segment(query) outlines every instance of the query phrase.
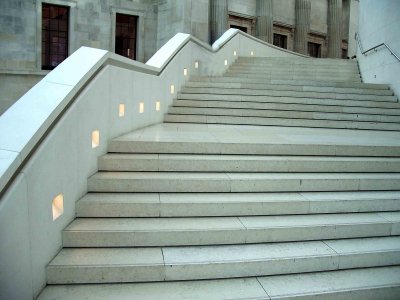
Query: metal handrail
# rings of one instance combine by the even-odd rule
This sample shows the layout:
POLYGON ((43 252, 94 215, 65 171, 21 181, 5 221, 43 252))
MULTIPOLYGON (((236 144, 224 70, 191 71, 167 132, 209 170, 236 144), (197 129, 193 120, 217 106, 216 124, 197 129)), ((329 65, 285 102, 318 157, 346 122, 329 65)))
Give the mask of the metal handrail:
POLYGON ((385 46, 394 57, 400 62, 400 60, 399 56, 397 56, 389 46, 385 43, 384 42, 373 47, 365 51, 363 51, 362 42, 361 44, 361 39, 360 35, 356 32, 356 39, 358 42, 358 44, 362 54, 366 56, 367 53, 374 50, 376 51, 376 49, 382 46, 385 46))

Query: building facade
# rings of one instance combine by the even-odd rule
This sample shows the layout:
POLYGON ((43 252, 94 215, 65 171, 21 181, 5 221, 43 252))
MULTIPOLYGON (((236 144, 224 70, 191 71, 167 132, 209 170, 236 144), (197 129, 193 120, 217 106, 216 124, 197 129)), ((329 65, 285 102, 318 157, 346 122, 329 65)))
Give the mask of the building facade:
POLYGON ((1 0, 0 6, 0 87, 2 94, 0 114, 48 72, 81 46, 105 49, 142 62, 146 61, 164 44, 178 32, 188 33, 207 43, 211 43, 229 28, 237 28, 265 41, 290 50, 317 57, 348 58, 356 53, 354 34, 356 30, 358 17, 358 1, 352 0, 119 0, 1 0))

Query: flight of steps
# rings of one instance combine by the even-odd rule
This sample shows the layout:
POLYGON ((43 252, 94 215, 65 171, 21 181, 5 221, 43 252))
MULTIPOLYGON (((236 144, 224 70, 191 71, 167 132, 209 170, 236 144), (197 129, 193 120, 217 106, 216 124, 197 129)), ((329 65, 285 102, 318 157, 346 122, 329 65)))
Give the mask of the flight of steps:
POLYGON ((47 286, 38 299, 293 299, 316 297, 320 299, 400 299, 400 141, 400 133, 396 133, 400 111, 397 101, 386 85, 361 84, 355 63, 341 60, 310 60, 310 65, 304 63, 304 59, 292 60, 240 58, 223 77, 193 78, 182 90, 166 118, 167 122, 125 135, 110 142, 108 153, 98 159, 99 171, 88 179, 88 194, 77 202, 77 217, 63 232, 63 248, 47 267, 47 286), (267 69, 279 70, 279 64, 294 72, 269 73, 267 69), (381 131, 331 129, 333 128, 381 129, 381 131), (251 126, 247 125, 277 125, 285 127, 251 126))
POLYGON ((166 122, 186 122, 190 123, 260 125, 313 127, 359 129, 386 130, 400 130, 400 105, 397 98, 387 85, 369 84, 362 84, 356 62, 347 60, 317 59, 285 59, 239 58, 222 77, 193 77, 179 93, 165 119, 166 122))

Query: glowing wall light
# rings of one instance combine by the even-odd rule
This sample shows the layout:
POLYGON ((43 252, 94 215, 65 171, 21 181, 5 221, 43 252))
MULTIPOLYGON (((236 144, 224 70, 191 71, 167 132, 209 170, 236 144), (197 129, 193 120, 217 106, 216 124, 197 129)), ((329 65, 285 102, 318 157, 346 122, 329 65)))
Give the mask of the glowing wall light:
POLYGON ((144 102, 140 102, 139 105, 139 112, 141 115, 144 111, 144 102))
POLYGON ((156 111, 160 111, 160 105, 161 107, 160 102, 160 101, 156 101, 156 111))
POLYGON ((92 148, 95 148, 99 146, 100 138, 99 134, 99 130, 96 130, 92 132, 92 148))
POLYGON ((233 51, 233 55, 236 56, 237 56, 237 51, 233 51))
POLYGON ((252 57, 254 55, 254 51, 252 51, 250 53, 252 57))
POLYGON ((184 67, 183 72, 184 76, 187 76, 188 72, 189 71, 185 68, 184 67))
POLYGON ((125 104, 119 104, 119 117, 124 117, 125 113, 125 104))
POLYGON ((64 210, 63 205, 63 196, 64 195, 60 194, 53 198, 52 205, 52 209, 53 221, 55 220, 62 215, 64 210))
POLYGON ((199 62, 197 61, 196 60, 194 65, 197 70, 199 66, 199 62))
POLYGON ((171 85, 170 88, 170 93, 173 94, 174 94, 175 89, 174 85, 171 85))
POLYGON ((226 58, 224 61, 224 65, 227 66, 228 64, 228 62, 226 58))

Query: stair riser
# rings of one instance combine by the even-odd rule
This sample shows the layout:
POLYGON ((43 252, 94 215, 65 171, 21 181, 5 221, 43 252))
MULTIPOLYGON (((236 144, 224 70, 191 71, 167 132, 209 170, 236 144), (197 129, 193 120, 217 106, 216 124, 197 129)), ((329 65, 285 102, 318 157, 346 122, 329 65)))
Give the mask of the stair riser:
POLYGON ((274 162, 272 157, 271 161, 259 160, 250 161, 246 160, 241 161, 241 159, 224 161, 223 157, 210 160, 195 159, 168 159, 168 156, 164 159, 133 159, 112 157, 111 159, 99 158, 99 170, 104 171, 177 171, 202 172, 305 172, 387 172, 400 172, 400 160, 383 162, 365 161, 356 162, 348 161, 331 161, 315 160, 315 159, 296 161, 277 158, 274 162))
POLYGON ((238 203, 224 202, 193 203, 182 201, 175 203, 164 202, 161 195, 161 203, 122 203, 114 202, 110 203, 78 201, 77 206, 77 217, 193 217, 224 216, 291 215, 321 213, 340 213, 363 212, 395 211, 400 209, 400 200, 394 199, 349 200, 300 201, 256 202, 249 200, 244 196, 243 201, 238 203))
POLYGON ((290 111, 264 110, 246 109, 216 108, 188 107, 171 107, 169 110, 169 114, 174 115, 187 115, 228 116, 251 117, 277 118, 300 119, 328 120, 337 121, 373 122, 386 123, 400 123, 400 116, 374 115, 339 113, 314 112, 290 111))
POLYGON ((399 109, 400 107, 399 102, 368 101, 370 100, 342 100, 330 99, 308 98, 286 97, 263 96, 247 95, 224 95, 202 94, 190 94, 178 93, 177 98, 179 100, 186 100, 209 101, 229 101, 248 102, 271 103, 290 104, 313 105, 326 105, 349 107, 357 107, 374 108, 399 109))
POLYGON ((311 155, 334 156, 349 156, 400 157, 400 147, 381 146, 369 147, 371 146, 311 145, 271 144, 267 145, 263 144, 217 143, 210 142, 201 144, 186 142, 168 142, 120 141, 114 140, 109 145, 109 152, 126 153, 154 153, 177 154, 181 153, 192 154, 237 154, 260 155, 311 155))
POLYGON ((323 128, 350 129, 378 130, 387 131, 400 131, 400 124, 392 123, 379 123, 369 122, 347 121, 318 120, 308 119, 271 118, 244 117, 224 116, 196 115, 166 115, 164 121, 164 122, 175 123, 186 123, 209 124, 219 124, 242 125, 273 126, 300 127, 323 128))
POLYGON ((310 72, 314 71, 321 72, 327 72, 340 74, 341 73, 359 73, 358 67, 354 66, 345 67, 341 66, 332 66, 328 67, 326 66, 315 66, 299 65, 277 64, 254 64, 236 63, 231 65, 230 69, 237 69, 254 70, 262 72, 263 71, 278 71, 276 72, 285 71, 301 71, 310 72))
POLYGON ((285 91, 265 90, 243 89, 234 89, 212 88, 199 88, 183 87, 180 92, 190 94, 203 94, 226 95, 232 95, 255 96, 263 96, 286 97, 311 98, 328 99, 355 100, 380 101, 393 102, 397 102, 397 98, 394 96, 382 96, 354 94, 324 93, 316 92, 294 91, 285 91))
POLYGON ((190 79, 191 81, 202 82, 208 82, 231 83, 239 83, 262 84, 290 85, 304 86, 327 87, 353 88, 371 89, 375 90, 377 89, 388 90, 390 86, 383 84, 374 84, 350 82, 335 82, 312 80, 281 80, 273 79, 267 80, 265 79, 228 77, 229 76, 221 77, 203 77, 191 76, 190 79))
POLYGON ((240 83, 235 83, 211 82, 193 81, 191 82, 187 82, 185 86, 187 87, 200 88, 219 88, 228 89, 232 88, 239 89, 267 90, 286 91, 296 91, 300 92, 304 91, 309 92, 330 93, 353 94, 358 94, 374 96, 393 96, 393 94, 390 90, 376 89, 346 88, 324 87, 319 87, 296 85, 262 84, 240 83))
POLYGON ((399 226, 399 223, 392 224, 388 222, 365 224, 342 224, 310 226, 275 227, 258 229, 256 228, 249 228, 245 230, 207 230, 203 231, 193 230, 158 231, 148 232, 139 231, 119 232, 115 231, 111 232, 105 231, 71 231, 67 230, 63 232, 63 247, 142 247, 165 246, 215 245, 230 244, 284 242, 297 241, 327 240, 331 239, 348 238, 358 238, 371 236, 371 231, 376 236, 390 236, 394 226, 399 226))
POLYGON ((276 75, 296 75, 313 76, 317 75, 324 76, 332 76, 336 77, 345 76, 360 76, 358 71, 348 70, 342 70, 338 71, 332 70, 326 70, 325 68, 315 69, 288 68, 282 67, 284 68, 268 67, 264 68, 252 67, 240 67, 232 66, 226 71, 234 73, 236 72, 239 73, 246 73, 276 75))
POLYGON ((400 116, 400 110, 396 109, 372 108, 339 106, 329 105, 312 105, 292 104, 289 106, 285 104, 273 103, 247 102, 231 101, 233 102, 225 101, 217 101, 209 100, 205 101, 199 100, 174 100, 172 109, 179 107, 213 108, 236 109, 272 110, 288 111, 307 112, 337 113, 371 115, 400 116))
POLYGON ((232 72, 231 72, 227 71, 223 76, 232 77, 242 78, 261 79, 267 80, 269 79, 273 79, 296 80, 307 80, 330 81, 336 81, 343 82, 347 81, 354 82, 361 82, 361 78, 358 76, 325 76, 309 75, 293 74, 295 75, 289 74, 275 74, 267 75, 269 74, 264 75, 259 73, 232 72))
POLYGON ((198 179, 148 179, 98 179, 91 177, 88 181, 88 190, 91 192, 290 192, 313 191, 358 191, 397 190, 400 185, 400 179, 396 178, 392 178, 352 179, 317 179, 281 179, 233 179, 229 180, 219 179, 202 180, 198 179))
POLYGON ((133 266, 116 265, 112 267, 92 266, 54 267, 51 266, 47 267, 47 284, 62 284, 85 283, 111 283, 134 282, 164 281, 165 275, 165 265, 133 266))
POLYGON ((280 274, 284 273, 289 274, 307 272, 312 272, 360 267, 393 265, 400 263, 400 251, 391 251, 393 252, 373 253, 369 253, 359 256, 359 254, 349 254, 340 256, 340 264, 338 255, 326 256, 302 257, 294 257, 269 260, 263 260, 243 262, 232 262, 213 264, 192 264, 178 265, 174 264, 141 266, 120 266, 116 265, 111 267, 91 266, 61 267, 55 267, 51 266, 47 268, 48 284, 84 283, 107 283, 163 281, 224 278, 235 277, 256 276, 280 274), (358 262, 348 263, 352 261, 358 262))

